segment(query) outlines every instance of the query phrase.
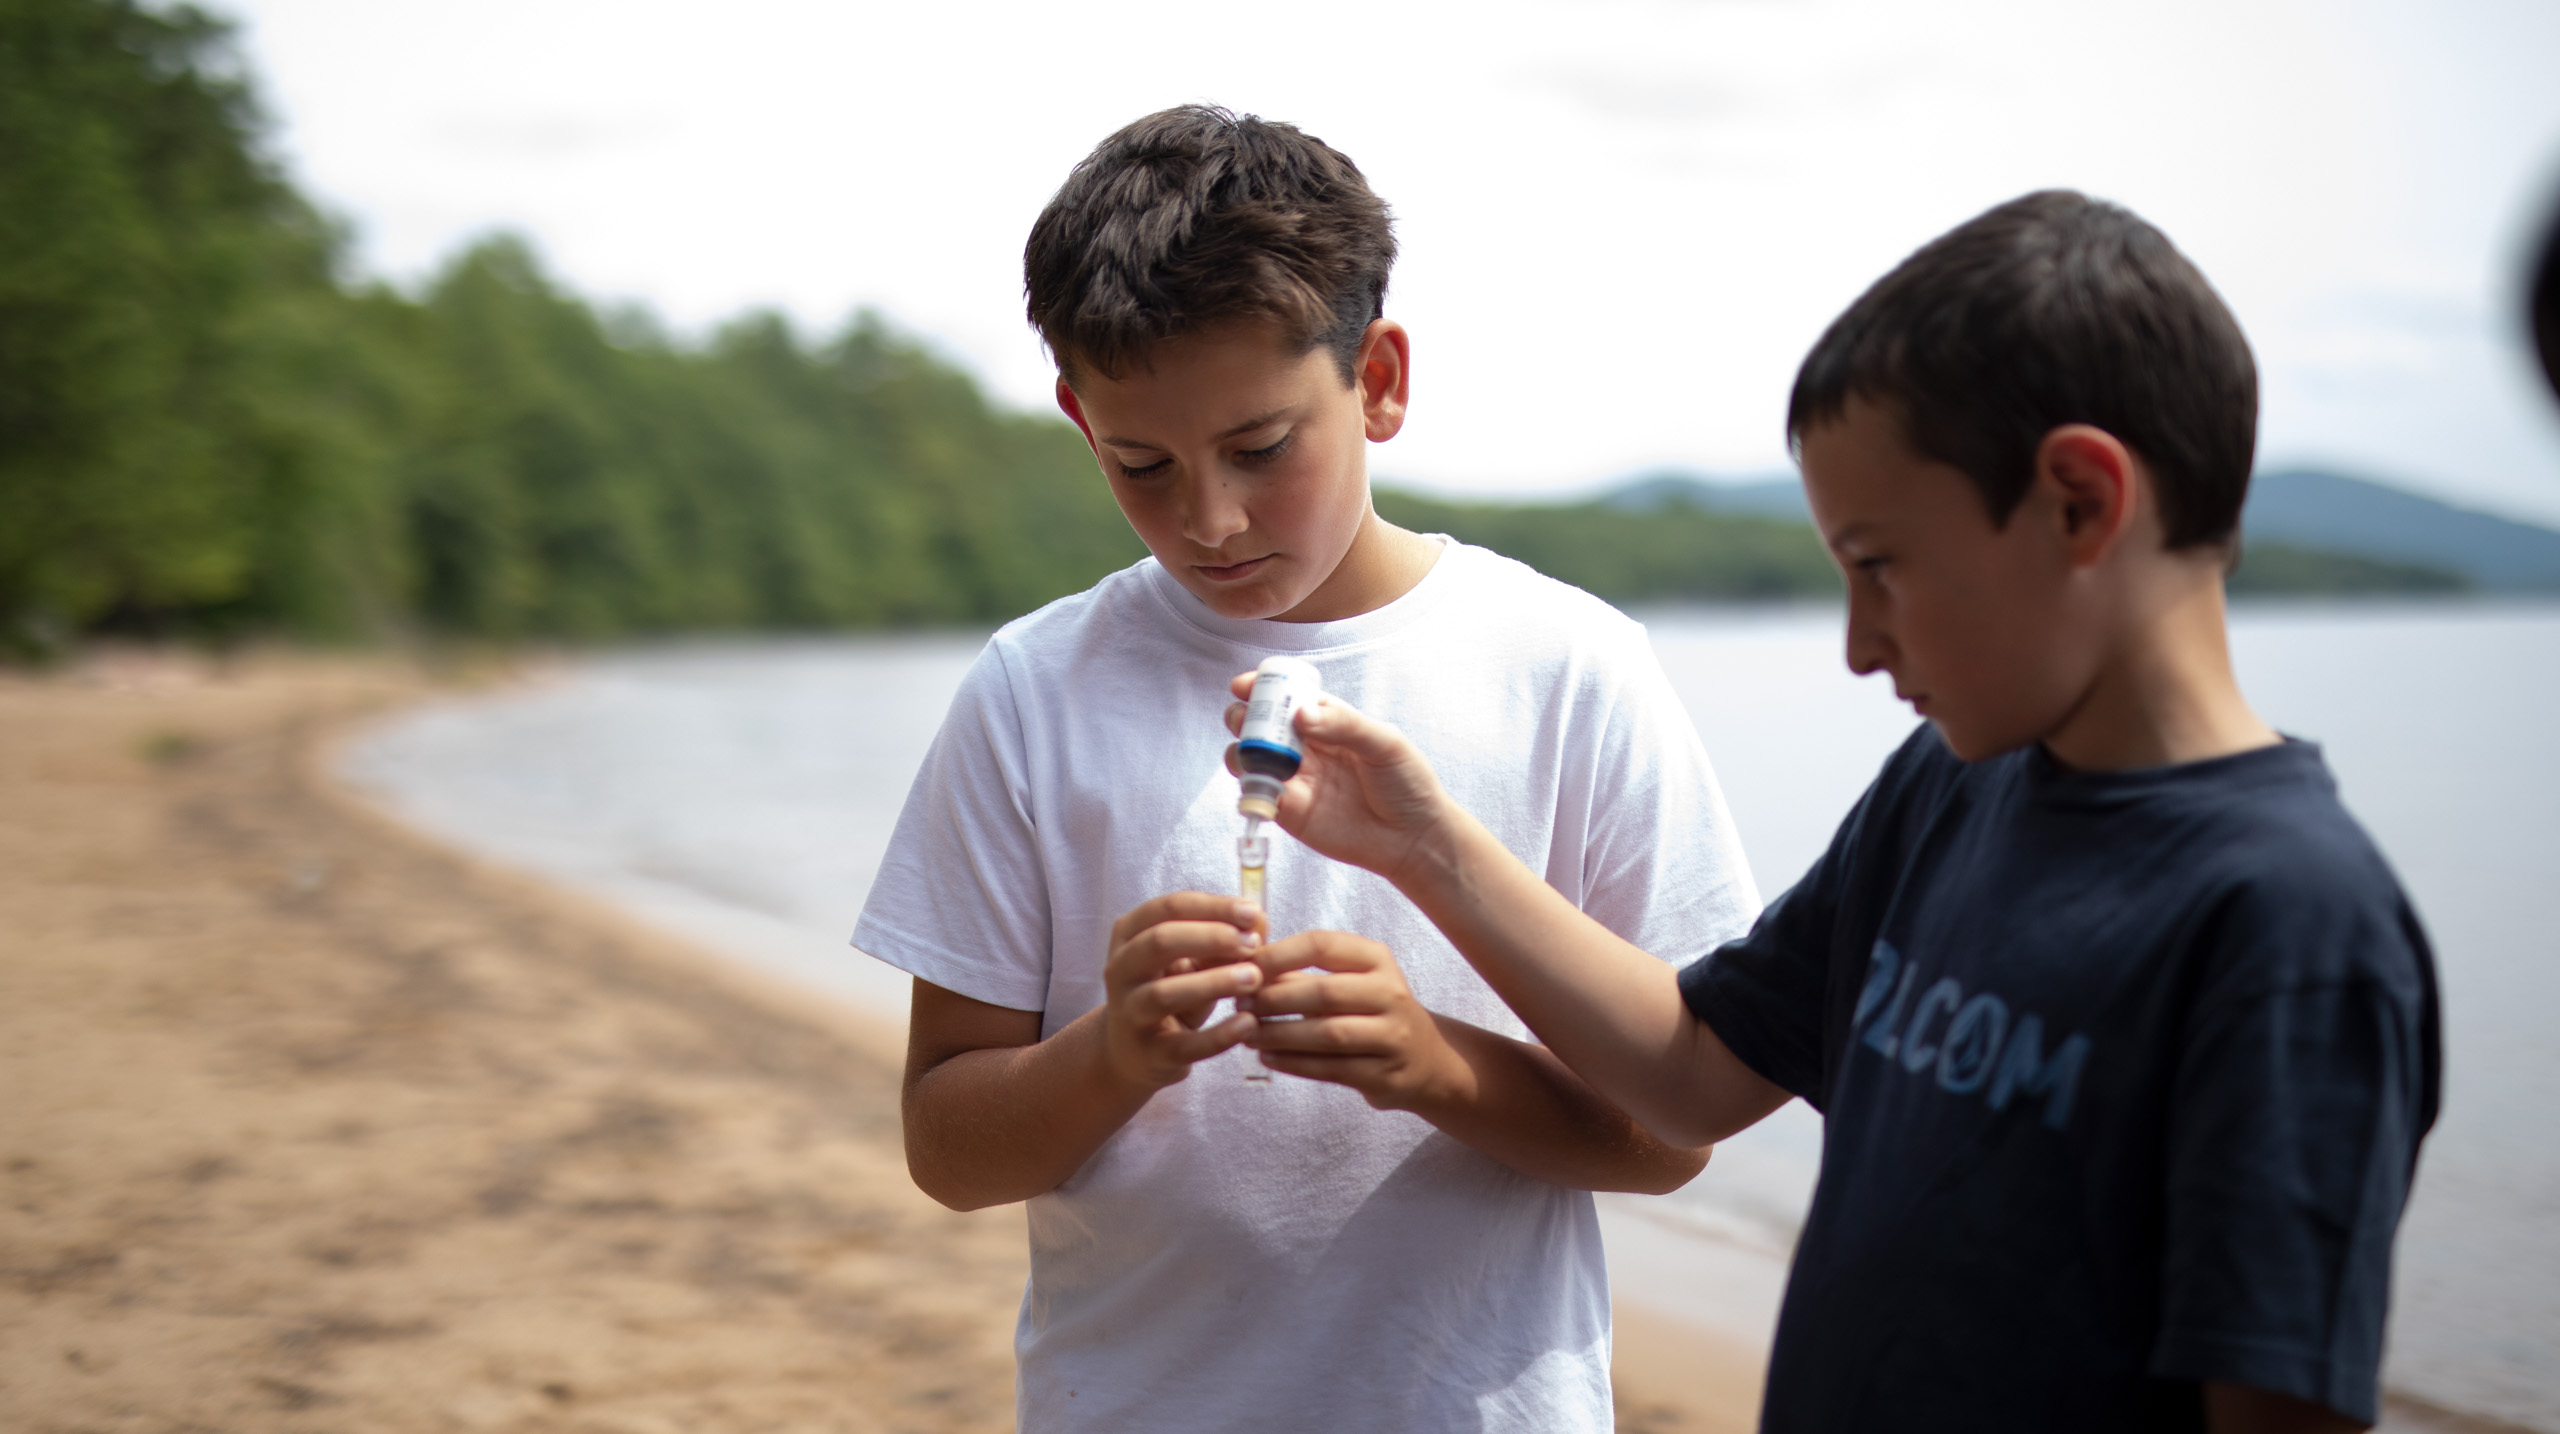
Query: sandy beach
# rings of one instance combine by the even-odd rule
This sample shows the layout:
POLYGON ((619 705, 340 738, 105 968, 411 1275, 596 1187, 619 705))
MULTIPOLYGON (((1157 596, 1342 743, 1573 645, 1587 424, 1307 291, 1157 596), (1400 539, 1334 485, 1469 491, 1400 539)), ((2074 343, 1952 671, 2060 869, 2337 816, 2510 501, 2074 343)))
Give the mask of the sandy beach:
MULTIPOLYGON (((375 813, 320 776, 328 744, 367 718, 455 683, 391 661, 273 655, 225 662, 128 652, 45 677, 0 675, 0 1316, 0 1427, 33 1430, 995 1431, 1011 1427, 1010 1335, 1024 1267, 1019 1208, 957 1216, 920 1195, 907 1179, 897 1139, 895 1034, 841 1007, 721 962, 588 902, 438 847, 375 813)), ((1630 1310, 1620 1317, 1621 1428, 1659 1433, 1748 1429, 1759 1383, 1756 1352, 1676 1322, 1630 1310)))

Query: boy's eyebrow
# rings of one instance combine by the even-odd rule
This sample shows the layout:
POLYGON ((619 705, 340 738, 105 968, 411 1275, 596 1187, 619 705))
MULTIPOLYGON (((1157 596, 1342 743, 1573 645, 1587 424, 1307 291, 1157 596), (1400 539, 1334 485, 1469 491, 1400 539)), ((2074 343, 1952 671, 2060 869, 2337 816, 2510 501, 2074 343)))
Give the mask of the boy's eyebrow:
POLYGON ((1219 435, 1220 439, 1233 438, 1266 426, 1284 416, 1288 410, 1284 407, 1252 418, 1227 430, 1219 435))
MULTIPOLYGON (((1251 418, 1217 435, 1218 440, 1230 439, 1266 426, 1287 415, 1289 409, 1284 407, 1251 418)), ((1134 438, 1126 438, 1105 434, 1098 440, 1107 445, 1123 447, 1161 448, 1162 445, 1149 440, 1134 438)))

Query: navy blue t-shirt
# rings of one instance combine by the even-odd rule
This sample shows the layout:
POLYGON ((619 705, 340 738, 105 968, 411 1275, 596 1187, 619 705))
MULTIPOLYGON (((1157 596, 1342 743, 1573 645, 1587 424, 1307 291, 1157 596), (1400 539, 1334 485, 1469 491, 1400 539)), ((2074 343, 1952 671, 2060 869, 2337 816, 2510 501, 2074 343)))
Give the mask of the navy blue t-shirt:
POLYGON ((2200 1381, 2222 1380, 2292 1395, 2373 1421, 2393 1235, 2439 1095, 2438 1003, 2428 942, 2389 868, 2341 804, 2316 746, 2295 741, 2187 766, 2079 774, 2035 748, 1967 765, 1923 725, 1889 762, 1807 876, 1768 908, 1752 932, 1681 973, 1686 1002, 1748 1066, 1825 1113, 1822 1170, 1782 1307, 1762 1424, 1764 1431, 2201 1429, 2200 1381))

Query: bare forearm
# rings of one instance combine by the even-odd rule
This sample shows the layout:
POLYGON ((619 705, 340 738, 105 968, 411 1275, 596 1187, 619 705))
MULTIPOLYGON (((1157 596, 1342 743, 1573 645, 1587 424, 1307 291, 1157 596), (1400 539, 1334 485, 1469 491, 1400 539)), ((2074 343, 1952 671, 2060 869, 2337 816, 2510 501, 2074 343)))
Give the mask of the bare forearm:
POLYGON ((1785 1101, 1785 1093, 1748 1070, 1684 1004, 1673 970, 1592 920, 1528 870, 1473 818, 1452 808, 1445 841, 1423 850, 1397 874, 1396 884, 1429 917, 1566 1066, 1650 1131, 1669 1141, 1704 1146, 1745 1128, 1785 1101))
POLYGON ((2207 1428, 2211 1434, 2355 1434, 2369 1426, 2317 1404, 2240 1385, 2208 1380, 2203 1389, 2207 1428))
POLYGON ((952 1056, 909 1080, 904 1100, 905 1141, 910 1172, 920 1188, 951 1208, 969 1210, 1021 1200, 1056 1189, 1084 1165, 1109 1137, 1128 1121, 1154 1092, 1113 1076, 1102 1053, 1103 1012, 1098 1008, 1046 1039, 1027 1045, 971 1050, 952 1056))
POLYGON ((1710 1152, 1666 1145, 1597 1093, 1550 1051, 1442 1015, 1435 1018, 1443 1038, 1460 1059, 1451 1079, 1416 1103, 1413 1109, 1443 1131, 1522 1174, 1567 1188, 1659 1194, 1681 1187, 1702 1169, 1710 1152))

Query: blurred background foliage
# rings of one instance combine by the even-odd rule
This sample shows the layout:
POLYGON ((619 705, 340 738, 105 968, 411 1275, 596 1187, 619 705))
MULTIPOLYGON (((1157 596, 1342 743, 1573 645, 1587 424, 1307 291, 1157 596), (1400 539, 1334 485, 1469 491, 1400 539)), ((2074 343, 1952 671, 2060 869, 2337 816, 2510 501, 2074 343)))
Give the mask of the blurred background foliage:
POLYGON ((1380 515, 1410 530, 1444 533, 1495 550, 1615 602, 1769 600, 1838 593, 1840 584, 1831 560, 1808 525, 1769 517, 1719 513, 1691 503, 1665 501, 1633 509, 1607 497, 1574 504, 1534 505, 1457 503, 1383 490, 1375 496, 1380 515))
POLYGON ((266 630, 342 639, 408 631, 587 638, 663 630, 981 621, 1015 615, 1142 555, 1070 426, 993 409, 969 377, 869 314, 813 345, 771 314, 743 317, 699 345, 674 343, 640 315, 604 315, 551 282, 521 241, 495 237, 458 256, 416 296, 346 277, 344 242, 262 155, 260 113, 224 26, 194 9, 149 9, 121 0, 0 0, 0 627, 21 651, 100 632, 215 635, 266 630))
MULTIPOLYGON (((0 0, 0 654, 41 657, 93 634, 366 640, 409 635, 590 640, 641 633, 995 622, 1076 590, 1142 555, 1071 425, 994 407, 969 375, 867 312, 819 342, 772 314, 748 314, 696 343, 671 339, 644 312, 604 312, 554 283, 521 239, 484 239, 411 294, 351 275, 346 238, 285 180, 263 146, 264 118, 226 25, 198 10, 111 0, 0 0)), ((1837 578, 1784 482, 1776 510, 1730 511, 1710 490, 1642 483, 1586 503, 1468 504, 1380 490, 1388 519, 1489 546, 1616 602, 1760 599, 1837 593, 1837 578)), ((2312 551, 2253 549, 2239 591, 2435 591, 2463 583, 2437 570, 2312 551)))

